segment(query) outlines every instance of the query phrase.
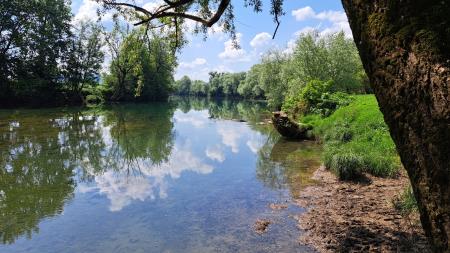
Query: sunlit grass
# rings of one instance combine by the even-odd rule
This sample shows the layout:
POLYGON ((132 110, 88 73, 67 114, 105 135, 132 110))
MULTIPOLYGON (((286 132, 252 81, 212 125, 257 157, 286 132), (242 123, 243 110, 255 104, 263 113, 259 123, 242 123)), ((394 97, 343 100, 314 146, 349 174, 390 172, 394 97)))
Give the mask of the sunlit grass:
POLYGON ((315 134, 320 138, 324 145, 324 152, 323 156, 324 164, 338 175, 342 179, 348 179, 364 172, 377 176, 384 177, 395 177, 401 167, 400 161, 393 142, 390 136, 388 128, 384 121, 383 116, 379 109, 376 99, 373 95, 360 95, 355 97, 355 100, 347 106, 339 109, 330 116, 322 119, 317 115, 309 115, 302 118, 303 122, 313 125, 315 134))

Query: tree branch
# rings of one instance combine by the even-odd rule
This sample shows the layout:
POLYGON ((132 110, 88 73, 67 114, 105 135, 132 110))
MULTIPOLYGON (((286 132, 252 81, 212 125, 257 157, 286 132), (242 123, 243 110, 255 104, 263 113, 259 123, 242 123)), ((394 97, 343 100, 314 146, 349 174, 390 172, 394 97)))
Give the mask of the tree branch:
POLYGON ((115 2, 103 1, 105 5, 118 6, 123 6, 127 7, 132 8, 148 16, 148 18, 134 24, 136 26, 146 23, 158 18, 171 17, 183 18, 192 20, 200 23, 208 27, 210 27, 219 21, 220 17, 222 16, 226 9, 229 5, 231 0, 221 0, 221 1, 215 14, 208 20, 198 16, 181 12, 171 11, 167 11, 189 3, 194 0, 181 0, 174 2, 175 1, 163 0, 168 5, 162 5, 153 13, 141 7, 132 4, 119 2, 115 2))
POLYGON ((277 24, 276 28, 273 34, 272 39, 274 39, 276 35, 278 29, 280 25, 280 22, 277 15, 275 18, 275 20, 277 24))
POLYGON ((143 8, 136 5, 131 4, 127 3, 115 2, 110 2, 104 1, 104 4, 114 6, 123 6, 132 8, 149 16, 153 15, 152 14, 151 12, 143 8))

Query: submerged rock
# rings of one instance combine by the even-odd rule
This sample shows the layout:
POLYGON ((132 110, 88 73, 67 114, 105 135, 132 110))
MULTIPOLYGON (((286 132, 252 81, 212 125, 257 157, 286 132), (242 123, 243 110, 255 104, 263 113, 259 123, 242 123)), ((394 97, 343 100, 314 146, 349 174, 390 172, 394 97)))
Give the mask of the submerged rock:
POLYGON ((286 204, 278 204, 272 203, 268 206, 273 210, 279 210, 288 208, 288 205, 286 204))
POLYGON ((297 123, 289 118, 285 112, 279 112, 274 112, 272 117, 272 121, 275 128, 282 136, 289 139, 302 140, 310 140, 315 139, 311 132, 312 128, 311 126, 297 123))
POLYGON ((266 232, 268 227, 271 222, 270 220, 264 219, 257 219, 254 225, 254 229, 256 233, 261 234, 265 233, 266 232))

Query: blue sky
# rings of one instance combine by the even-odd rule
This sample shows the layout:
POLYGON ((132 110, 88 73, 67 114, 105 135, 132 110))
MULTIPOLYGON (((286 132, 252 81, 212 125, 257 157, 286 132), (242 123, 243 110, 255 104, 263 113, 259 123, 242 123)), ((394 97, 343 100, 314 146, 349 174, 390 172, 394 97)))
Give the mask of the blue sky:
MULTIPOLYGON (((351 38, 351 32, 340 0, 285 0, 284 7, 286 15, 281 18, 281 24, 275 39, 271 39, 275 26, 269 13, 270 1, 263 0, 263 12, 258 14, 243 6, 243 1, 232 1, 235 11, 237 31, 241 49, 236 49, 231 46, 231 42, 227 34, 222 33, 218 27, 213 28, 217 32, 210 32, 207 39, 203 41, 203 35, 188 35, 189 41, 178 56, 179 64, 174 77, 178 79, 187 74, 193 79, 207 80, 209 71, 224 71, 233 72, 246 71, 254 64, 259 62, 262 53, 271 48, 278 48, 288 51, 300 33, 313 29, 325 34, 342 30, 351 38)), ((96 9, 99 5, 89 0, 72 0, 72 10, 77 20, 96 18, 96 9)), ((135 0, 138 4, 147 8, 151 8, 160 0, 135 0)), ((187 29, 192 25, 188 22, 187 29)))

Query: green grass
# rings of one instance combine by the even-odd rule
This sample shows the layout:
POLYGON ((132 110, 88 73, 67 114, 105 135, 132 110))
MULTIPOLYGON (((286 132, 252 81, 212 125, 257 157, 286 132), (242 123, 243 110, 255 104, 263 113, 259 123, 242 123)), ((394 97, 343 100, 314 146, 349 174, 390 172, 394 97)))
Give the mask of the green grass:
POLYGON ((359 95, 354 97, 354 100, 347 106, 340 108, 327 118, 322 118, 317 115, 307 115, 300 120, 314 127, 314 134, 319 137, 324 144, 324 153, 323 158, 325 166, 333 171, 342 179, 350 179, 354 176, 357 176, 364 172, 377 176, 384 177, 395 177, 401 167, 400 161, 393 142, 390 136, 388 128, 384 121, 383 116, 379 109, 376 99, 373 95, 359 95))
POLYGON ((418 212, 418 208, 417 203, 412 190, 411 185, 404 190, 404 192, 398 197, 400 198, 395 199, 393 202, 394 207, 403 215, 408 215, 414 212, 418 212))

